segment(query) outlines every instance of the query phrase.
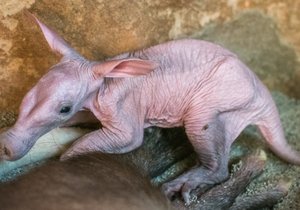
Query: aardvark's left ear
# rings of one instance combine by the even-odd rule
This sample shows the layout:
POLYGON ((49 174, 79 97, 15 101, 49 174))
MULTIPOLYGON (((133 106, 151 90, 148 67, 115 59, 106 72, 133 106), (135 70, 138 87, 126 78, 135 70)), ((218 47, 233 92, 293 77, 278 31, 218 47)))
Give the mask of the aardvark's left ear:
POLYGON ((130 58, 128 59, 112 60, 104 62, 96 62, 92 67, 93 74, 98 76, 107 77, 131 77, 145 75, 149 73, 159 66, 158 65, 158 64, 152 61, 139 59, 130 58))
POLYGON ((38 24, 42 31, 44 36, 53 52, 56 52, 64 56, 70 55, 73 54, 77 54, 75 50, 60 36, 53 30, 47 26, 36 17, 32 14, 28 12, 26 12, 27 16, 30 18, 34 19, 37 24, 38 24))

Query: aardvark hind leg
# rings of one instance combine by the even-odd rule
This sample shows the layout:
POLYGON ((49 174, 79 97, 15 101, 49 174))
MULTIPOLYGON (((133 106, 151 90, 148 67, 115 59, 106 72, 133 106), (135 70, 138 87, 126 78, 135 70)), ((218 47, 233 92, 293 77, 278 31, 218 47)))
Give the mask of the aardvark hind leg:
POLYGON ((195 150, 198 156, 201 166, 197 168, 194 168, 175 179, 163 185, 163 191, 170 199, 175 193, 180 192, 184 200, 188 205, 191 201, 190 196, 191 191, 196 189, 200 193, 206 191, 214 185, 223 181, 228 178, 228 163, 230 147, 230 143, 226 142, 224 122, 217 117, 206 124, 198 123, 194 120, 190 123, 186 121, 185 126, 187 135, 195 150))

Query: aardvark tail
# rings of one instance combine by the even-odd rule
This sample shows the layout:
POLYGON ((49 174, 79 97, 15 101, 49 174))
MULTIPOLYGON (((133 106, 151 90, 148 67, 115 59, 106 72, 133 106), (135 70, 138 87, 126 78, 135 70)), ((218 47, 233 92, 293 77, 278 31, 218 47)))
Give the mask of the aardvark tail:
POLYGON ((289 145, 288 144, 284 135, 284 133, 280 120, 277 108, 273 100, 270 95, 267 106, 264 108, 267 110, 261 118, 260 122, 255 123, 258 127, 265 139, 269 147, 272 151, 274 153, 278 156, 285 161, 293 164, 300 165, 300 153, 295 150, 289 145))

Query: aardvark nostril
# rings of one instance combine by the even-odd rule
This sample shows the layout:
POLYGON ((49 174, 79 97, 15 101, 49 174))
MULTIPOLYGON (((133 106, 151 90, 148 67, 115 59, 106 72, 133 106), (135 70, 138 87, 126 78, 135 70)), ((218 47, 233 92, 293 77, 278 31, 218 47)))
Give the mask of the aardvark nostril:
POLYGON ((5 156, 10 157, 11 155, 11 151, 5 146, 4 145, 3 151, 5 156))
POLYGON ((0 160, 10 160, 13 154, 11 150, 7 145, 3 144, 1 145, 0 146, 0 160))

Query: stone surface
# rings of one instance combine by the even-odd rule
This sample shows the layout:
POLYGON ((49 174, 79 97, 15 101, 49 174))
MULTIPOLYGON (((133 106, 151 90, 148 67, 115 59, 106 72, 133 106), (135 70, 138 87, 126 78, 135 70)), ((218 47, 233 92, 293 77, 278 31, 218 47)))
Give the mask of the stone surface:
POLYGON ((248 65, 252 67, 270 88, 280 90, 291 96, 300 97, 299 88, 295 87, 300 78, 299 58, 300 54, 300 12, 300 2, 292 0, 195 0, 181 0, 177 1, 167 0, 144 0, 140 1, 118 0, 84 0, 76 0, 72 1, 62 0, 47 1, 43 0, 1 0, 0 8, 0 109, 8 107, 16 111, 23 96, 34 83, 46 72, 49 67, 57 62, 59 57, 51 53, 38 28, 23 13, 23 9, 27 9, 36 15, 47 24, 52 27, 84 55, 91 59, 100 59, 123 52, 142 48, 172 39, 194 36, 207 39, 221 43, 236 52, 248 65), (249 14, 249 10, 255 11, 249 14))

